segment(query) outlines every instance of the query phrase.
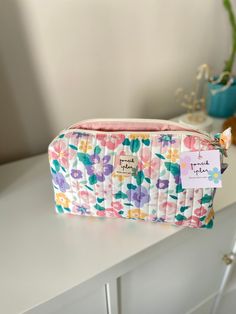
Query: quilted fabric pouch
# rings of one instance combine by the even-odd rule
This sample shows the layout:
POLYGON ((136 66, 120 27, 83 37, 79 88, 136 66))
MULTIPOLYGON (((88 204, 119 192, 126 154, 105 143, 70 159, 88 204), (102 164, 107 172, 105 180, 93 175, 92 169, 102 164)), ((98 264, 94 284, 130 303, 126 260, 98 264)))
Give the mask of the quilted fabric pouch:
POLYGON ((49 159, 55 196, 56 209, 57 213, 63 213, 88 216, 109 217, 116 217, 145 220, 155 222, 163 222, 195 228, 209 228, 213 226, 214 213, 213 208, 214 188, 194 188, 186 189, 182 187, 180 168, 180 152, 215 150, 220 150, 222 173, 225 166, 222 161, 230 142, 230 136, 229 131, 217 135, 213 138, 206 134, 171 121, 146 119, 97 119, 82 121, 62 131, 52 142, 49 146, 49 159))

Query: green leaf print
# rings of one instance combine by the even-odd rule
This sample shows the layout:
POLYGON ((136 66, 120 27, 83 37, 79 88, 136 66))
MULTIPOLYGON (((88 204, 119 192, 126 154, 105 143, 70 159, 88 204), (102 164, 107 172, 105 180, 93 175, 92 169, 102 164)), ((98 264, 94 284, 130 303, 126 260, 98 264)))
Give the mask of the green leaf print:
POLYGON ((179 164, 175 163, 167 162, 165 162, 166 169, 171 172, 171 173, 173 176, 177 176, 180 175, 180 168, 179 164))
POLYGON ((145 178, 146 182, 151 183, 151 182, 150 178, 146 177, 145 178))
POLYGON ((62 206, 60 205, 56 205, 57 212, 59 213, 63 213, 64 211, 62 206))
POLYGON ((123 142, 122 144, 125 146, 129 146, 130 145, 130 141, 127 137, 123 142))
POLYGON ((55 168, 55 169, 57 173, 60 169, 60 165, 58 161, 59 160, 53 160, 53 164, 55 168))
POLYGON ((77 155, 80 161, 85 165, 91 165, 92 163, 88 154, 79 152, 78 154, 77 152, 77 155))
POLYGON ((94 174, 90 176, 89 178, 89 182, 92 186, 93 185, 97 183, 97 178, 95 174, 94 174))
POLYGON ((178 198, 178 197, 174 195, 170 195, 171 198, 177 200, 178 198))
POLYGON ((137 188, 138 187, 130 183, 128 184, 127 185, 128 190, 129 189, 133 189, 133 190, 137 188))
POLYGON ((143 181, 145 176, 144 175, 143 171, 138 171, 138 172, 136 176, 137 185, 141 185, 143 181))
POLYGON ((201 204, 209 203, 212 199, 212 196, 207 194, 206 194, 202 197, 201 202, 201 204))
POLYGON ((206 217, 207 216, 203 216, 199 218, 200 221, 204 221, 206 217))
POLYGON ((99 154, 101 152, 101 148, 97 145, 94 149, 94 154, 99 154))
POLYGON ((98 203, 102 203, 104 200, 104 198, 97 198, 97 201, 98 203))
POLYGON ((69 147, 74 150, 78 150, 78 149, 75 145, 69 144, 69 147))
POLYGON ((101 211, 105 210, 105 207, 103 207, 98 204, 97 204, 93 207, 96 207, 94 208, 101 211))
POLYGON ((161 154, 156 153, 155 155, 159 158, 161 159, 165 159, 165 157, 161 154))
POLYGON ((86 188, 92 191, 93 191, 93 189, 87 185, 85 185, 86 188))
POLYGON ((181 206, 180 208, 180 212, 183 212, 189 208, 189 206, 181 206))
POLYGON ((147 146, 151 145, 150 144, 150 140, 148 139, 142 139, 142 143, 147 146))
POLYGON ((132 153, 133 151, 133 153, 138 151, 140 147, 140 143, 139 139, 133 139, 135 140, 131 140, 130 145, 130 149, 132 153))
POLYGON ((115 195, 115 199, 124 199, 129 197, 124 193, 121 191, 117 192, 115 195))
POLYGON ((188 219, 183 215, 179 214, 174 217, 179 221, 182 221, 188 219))
POLYGON ((166 172, 166 170, 163 170, 161 171, 159 176, 164 176, 166 172))
POLYGON ((176 193, 180 193, 184 191, 183 187, 182 189, 182 184, 180 183, 181 184, 177 184, 176 187, 176 193))
POLYGON ((66 134, 63 134, 59 135, 59 138, 63 138, 65 135, 66 134))
POLYGON ((213 220, 212 218, 206 226, 205 224, 205 228, 210 229, 213 227, 213 220))
POLYGON ((51 168, 51 172, 55 174, 56 173, 55 169, 51 167, 50 170, 51 168))

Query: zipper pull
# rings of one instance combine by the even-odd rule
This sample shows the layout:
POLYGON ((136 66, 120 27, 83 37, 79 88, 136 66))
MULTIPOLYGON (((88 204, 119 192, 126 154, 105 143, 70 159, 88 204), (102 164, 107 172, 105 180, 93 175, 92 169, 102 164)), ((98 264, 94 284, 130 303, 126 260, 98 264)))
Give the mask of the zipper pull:
POLYGON ((214 140, 212 144, 213 145, 219 148, 222 153, 226 158, 227 156, 227 151, 229 148, 231 144, 231 139, 232 137, 231 132, 231 128, 229 127, 221 133, 218 133, 214 135, 214 140))

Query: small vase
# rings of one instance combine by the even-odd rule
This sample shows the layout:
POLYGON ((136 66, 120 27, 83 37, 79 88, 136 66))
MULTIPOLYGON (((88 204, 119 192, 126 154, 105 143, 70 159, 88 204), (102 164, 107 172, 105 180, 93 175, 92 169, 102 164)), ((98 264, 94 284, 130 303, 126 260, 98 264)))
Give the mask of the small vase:
POLYGON ((226 118, 232 116, 233 116, 236 111, 236 81, 234 78, 234 81, 232 85, 225 90, 223 91, 218 91, 216 94, 212 93, 212 91, 216 91, 220 89, 222 89, 223 85, 221 84, 213 84, 210 82, 208 82, 208 88, 206 104, 207 111, 210 116, 217 117, 226 118))

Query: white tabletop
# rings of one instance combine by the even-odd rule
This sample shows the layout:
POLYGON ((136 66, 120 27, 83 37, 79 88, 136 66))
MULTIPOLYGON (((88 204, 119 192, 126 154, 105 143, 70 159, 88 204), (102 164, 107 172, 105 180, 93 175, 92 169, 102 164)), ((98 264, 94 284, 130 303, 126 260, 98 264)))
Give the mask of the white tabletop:
MULTIPOLYGON (((46 154, 0 166, 0 250, 1 254, 0 261, 0 313, 8 314, 18 314, 45 302, 74 287, 81 284, 126 260, 179 231, 181 228, 164 224, 155 224, 122 219, 105 219, 57 215, 54 211, 53 193, 47 155, 46 154)), ((236 172, 236 148, 234 147, 230 150, 228 160, 230 167, 223 177, 223 188, 218 190, 215 201, 215 209, 218 210, 236 202, 236 194, 233 182, 236 172)))

